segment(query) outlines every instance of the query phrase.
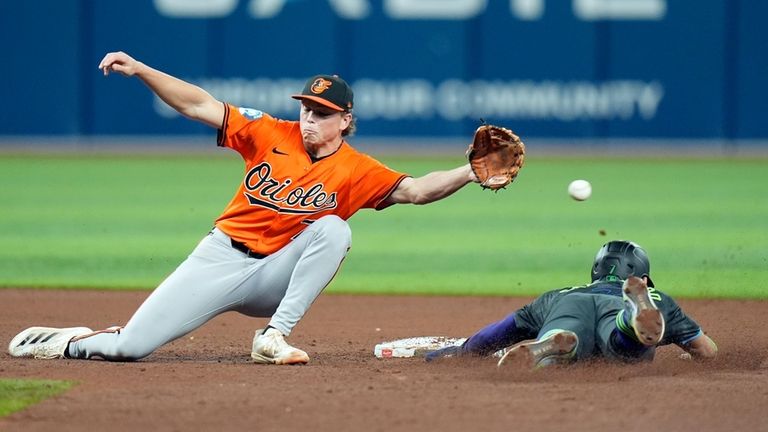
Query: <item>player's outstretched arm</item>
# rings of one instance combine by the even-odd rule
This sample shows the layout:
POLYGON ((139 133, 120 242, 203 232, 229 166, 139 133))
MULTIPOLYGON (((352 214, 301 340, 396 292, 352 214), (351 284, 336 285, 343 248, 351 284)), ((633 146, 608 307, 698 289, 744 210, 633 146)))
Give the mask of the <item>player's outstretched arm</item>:
POLYGON ((147 86, 165 102, 184 116, 215 128, 221 127, 225 111, 224 104, 199 87, 152 68, 136 60, 124 52, 112 52, 105 55, 99 65, 105 76, 114 71, 126 76, 135 76, 142 80, 147 86))
POLYGON ((427 204, 444 198, 452 194, 467 184, 477 180, 468 164, 448 171, 436 171, 418 178, 405 178, 391 194, 387 200, 387 204, 400 203, 427 204))
POLYGON ((714 341, 708 336, 702 333, 701 335, 687 344, 680 347, 690 354, 692 358, 701 360, 706 359, 711 359, 717 357, 718 348, 714 341))

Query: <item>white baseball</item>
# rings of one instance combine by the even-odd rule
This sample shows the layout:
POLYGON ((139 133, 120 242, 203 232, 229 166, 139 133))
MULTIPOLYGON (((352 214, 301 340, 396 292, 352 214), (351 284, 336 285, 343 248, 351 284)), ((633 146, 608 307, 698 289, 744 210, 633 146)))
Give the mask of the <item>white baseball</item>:
POLYGON ((583 201, 587 199, 591 196, 592 188, 590 183, 586 180, 579 179, 571 182, 568 187, 568 192, 571 197, 575 200, 579 201, 583 201))

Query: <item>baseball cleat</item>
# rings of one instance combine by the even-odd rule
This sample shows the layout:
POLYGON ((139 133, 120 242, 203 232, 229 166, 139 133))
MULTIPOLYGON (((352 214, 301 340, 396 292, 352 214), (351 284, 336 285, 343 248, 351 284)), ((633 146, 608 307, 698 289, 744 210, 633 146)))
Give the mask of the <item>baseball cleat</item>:
POLYGON ((251 357, 253 358, 256 363, 263 364, 292 365, 295 364, 305 364, 309 362, 309 357, 307 353, 288 344, 279 330, 270 327, 263 335, 263 330, 257 330, 253 342, 251 357))
POLYGON ((625 305, 624 313, 629 313, 629 323, 633 329, 635 335, 639 342, 647 346, 653 346, 658 344, 663 337, 665 329, 665 324, 663 315, 658 309, 650 295, 646 282, 641 278, 630 276, 625 281, 623 285, 623 297, 625 305))
POLYGON ((32 327, 23 331, 13 338, 9 345, 9 352, 11 356, 18 357, 33 357, 37 359, 48 359, 65 358, 65 352, 69 343, 74 338, 86 334, 92 333, 91 329, 84 327, 62 328, 38 327, 32 327))
POLYGON ((521 342, 508 349, 498 362, 497 367, 514 363, 527 365, 534 369, 542 368, 547 366, 568 364, 573 362, 575 356, 578 343, 578 336, 573 332, 565 330, 555 330, 543 335, 541 339, 521 342))

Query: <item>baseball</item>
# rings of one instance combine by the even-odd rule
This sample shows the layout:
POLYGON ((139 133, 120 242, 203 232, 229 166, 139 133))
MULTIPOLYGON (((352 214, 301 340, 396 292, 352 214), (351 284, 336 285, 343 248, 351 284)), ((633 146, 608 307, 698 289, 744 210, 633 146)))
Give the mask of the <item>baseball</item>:
POLYGON ((591 196, 592 188, 590 183, 586 180, 579 179, 571 182, 568 187, 568 192, 571 197, 575 200, 579 201, 583 201, 587 199, 591 196))

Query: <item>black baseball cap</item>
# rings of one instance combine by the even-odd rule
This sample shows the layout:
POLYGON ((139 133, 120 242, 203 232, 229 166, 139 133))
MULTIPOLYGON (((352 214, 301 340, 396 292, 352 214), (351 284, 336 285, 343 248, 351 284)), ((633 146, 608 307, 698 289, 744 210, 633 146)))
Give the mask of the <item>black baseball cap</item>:
POLYGON ((352 110, 353 106, 353 92, 350 86, 342 79, 336 75, 317 75, 312 77, 307 81, 301 94, 299 95, 292 95, 291 97, 298 100, 311 100, 334 110, 347 112, 352 110))

